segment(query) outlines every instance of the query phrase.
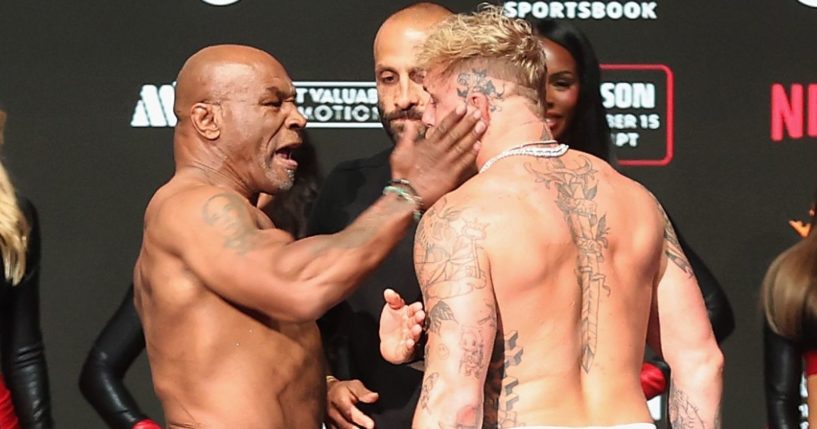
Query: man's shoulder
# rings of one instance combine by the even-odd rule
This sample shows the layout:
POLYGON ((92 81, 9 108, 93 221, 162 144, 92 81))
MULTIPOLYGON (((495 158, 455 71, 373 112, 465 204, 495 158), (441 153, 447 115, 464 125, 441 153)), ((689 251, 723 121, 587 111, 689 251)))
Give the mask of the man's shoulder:
POLYGON ((481 223, 494 218, 499 211, 495 200, 490 197, 490 193, 486 185, 481 181, 472 179, 445 195, 432 206, 423 217, 422 221, 452 221, 456 219, 471 221, 481 218, 481 223))
POLYGON ((145 215, 145 228, 174 226, 188 228, 195 221, 207 221, 211 218, 215 219, 221 215, 238 215, 251 206, 246 198, 235 192, 207 184, 199 183, 179 183, 172 180, 158 189, 148 204, 145 215))

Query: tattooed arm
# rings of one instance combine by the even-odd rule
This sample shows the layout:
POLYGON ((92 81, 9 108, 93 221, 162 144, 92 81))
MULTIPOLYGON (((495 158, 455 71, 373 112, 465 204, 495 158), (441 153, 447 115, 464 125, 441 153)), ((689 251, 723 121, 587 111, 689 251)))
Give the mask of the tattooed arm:
POLYGON ((235 304, 261 313, 276 320, 300 322, 313 321, 351 292, 362 277, 376 266, 402 237, 412 221, 414 204, 391 195, 382 197, 347 228, 337 234, 316 236, 296 241, 286 232, 273 228, 271 222, 245 198, 216 188, 200 188, 180 193, 166 200, 146 222, 146 239, 178 257, 196 279, 218 295, 235 304))
POLYGON ((720 403, 722 391, 722 378, 723 356, 715 340, 700 290, 672 226, 659 204, 660 218, 664 228, 664 252, 655 290, 648 337, 654 350, 659 351, 670 366, 672 372, 669 402, 669 420, 673 428, 705 429, 720 428, 720 403))
POLYGON ((447 205, 444 199, 423 218, 416 235, 414 257, 416 270, 427 310, 428 336, 425 355, 426 366, 420 399, 414 417, 413 428, 455 429, 482 428, 485 383, 497 330, 497 315, 488 259, 484 246, 488 227, 474 209, 464 209, 447 205))

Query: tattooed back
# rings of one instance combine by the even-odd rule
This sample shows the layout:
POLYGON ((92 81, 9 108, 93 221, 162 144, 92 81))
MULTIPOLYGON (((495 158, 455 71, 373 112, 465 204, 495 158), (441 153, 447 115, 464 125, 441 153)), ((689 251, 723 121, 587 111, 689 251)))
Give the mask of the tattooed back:
POLYGON ((157 192, 147 208, 142 248, 135 270, 135 301, 145 330, 147 349, 156 393, 162 404, 169 428, 208 428, 223 427, 246 428, 292 427, 319 428, 324 394, 319 337, 315 323, 295 323, 273 319, 234 302, 214 290, 235 286, 242 276, 250 275, 239 268, 219 286, 205 283, 198 274, 205 269, 197 261, 196 249, 204 246, 198 240, 217 237, 222 258, 235 257, 252 259, 267 240, 292 241, 288 234, 274 229, 269 219, 238 194, 176 177, 157 192))
POLYGON ((427 213, 418 230, 415 251, 415 262, 429 316, 426 377, 415 421, 445 420, 444 416, 435 414, 435 404, 446 400, 456 423, 466 427, 468 413, 482 413, 484 428, 539 425, 582 426, 651 422, 639 379, 655 283, 662 263, 664 224, 656 204, 649 193, 596 158, 573 150, 558 158, 507 157, 445 197, 427 213), (455 384, 485 383, 481 409, 479 398, 468 398, 455 384))

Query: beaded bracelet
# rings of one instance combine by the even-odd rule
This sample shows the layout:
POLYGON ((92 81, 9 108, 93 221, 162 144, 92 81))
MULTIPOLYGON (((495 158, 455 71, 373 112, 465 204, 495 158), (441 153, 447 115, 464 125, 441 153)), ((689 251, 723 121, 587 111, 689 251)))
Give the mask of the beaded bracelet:
POLYGON ((388 183, 388 185, 404 187, 410 192, 421 210, 423 209, 423 203, 422 199, 419 194, 408 179, 391 179, 388 183))
POLYGON ((409 190, 410 188, 404 187, 397 185, 387 185, 383 190, 383 195, 394 194, 399 197, 415 205, 414 216, 415 221, 419 221, 422 215, 421 205, 418 197, 409 190))

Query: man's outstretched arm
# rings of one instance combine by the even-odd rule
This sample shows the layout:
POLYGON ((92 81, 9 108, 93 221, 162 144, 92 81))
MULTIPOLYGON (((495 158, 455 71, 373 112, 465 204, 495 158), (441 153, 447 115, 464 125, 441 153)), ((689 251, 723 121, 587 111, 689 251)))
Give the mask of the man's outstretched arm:
POLYGON ((484 246, 488 225, 472 210, 447 206, 444 198, 425 216, 417 231, 414 254, 415 265, 427 312, 428 336, 425 355, 425 372, 420 399, 414 416, 413 429, 451 429, 466 427, 483 427, 484 388, 496 336, 498 320, 488 259, 484 246))
POLYGON ((721 428, 720 407, 722 384, 723 356, 716 342, 701 293, 694 276, 688 268, 689 263, 680 246, 672 226, 659 204, 658 208, 664 225, 664 254, 654 293, 649 336, 653 348, 663 355, 672 370, 669 401, 669 418, 671 426, 675 428, 708 429, 721 428))
POLYGON ((239 194, 212 187, 200 187, 177 194, 155 209, 156 214, 149 221, 145 238, 179 257, 206 286, 227 300, 262 313, 276 320, 300 322, 313 321, 348 295, 364 276, 374 269, 404 235, 418 210, 435 202, 439 197, 459 184, 468 171, 473 171, 478 139, 485 125, 462 106, 444 119, 443 130, 426 139, 399 142, 390 161, 395 179, 407 179, 409 183, 396 183, 383 191, 389 191, 341 232, 294 241, 290 235, 280 230, 265 227, 258 210, 239 194))

